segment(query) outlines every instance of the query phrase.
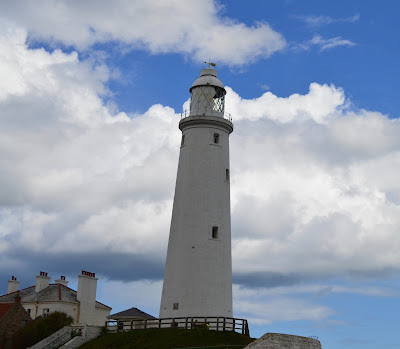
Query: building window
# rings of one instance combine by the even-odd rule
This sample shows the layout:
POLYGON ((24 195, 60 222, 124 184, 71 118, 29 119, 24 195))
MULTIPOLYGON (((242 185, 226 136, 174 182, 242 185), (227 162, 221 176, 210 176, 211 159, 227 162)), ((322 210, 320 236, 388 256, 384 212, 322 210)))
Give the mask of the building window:
POLYGON ((219 230, 217 226, 213 226, 212 229, 212 239, 218 239, 218 230, 219 230))
POLYGON ((214 144, 219 144, 220 138, 220 134, 218 133, 214 133, 213 138, 214 144))
POLYGON ((28 320, 21 320, 21 328, 24 327, 25 327, 25 326, 28 322, 28 320))
POLYGON ((181 147, 185 145, 185 136, 186 135, 182 134, 181 143, 181 147))
POLYGON ((44 308, 43 311, 43 318, 47 317, 49 314, 49 308, 44 308))
POLYGON ((226 169, 226 175, 225 179, 228 183, 230 180, 230 176, 229 169, 226 169))
POLYGON ((173 303, 173 310, 178 310, 179 306, 179 303, 173 303))
POLYGON ((30 309, 26 309, 27 313, 31 316, 31 309, 29 308, 30 309))

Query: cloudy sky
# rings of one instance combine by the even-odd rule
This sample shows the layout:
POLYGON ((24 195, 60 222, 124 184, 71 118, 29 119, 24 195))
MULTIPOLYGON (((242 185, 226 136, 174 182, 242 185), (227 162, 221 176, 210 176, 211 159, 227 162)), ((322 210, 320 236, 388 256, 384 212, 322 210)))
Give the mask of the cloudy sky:
POLYGON ((231 193, 234 294, 234 316, 248 318, 252 336, 277 332, 319 337, 325 349, 354 349, 399 348, 397 313, 400 305, 400 126, 398 18, 400 7, 397 1, 257 0, 238 1, 188 0, 104 1, 94 0, 4 0, 0 5, 0 294, 7 292, 7 280, 14 274, 21 282, 21 287, 32 286, 39 271, 47 271, 53 279, 65 274, 73 289, 82 268, 99 276, 98 298, 116 312, 134 306, 158 316, 180 141, 178 122, 190 96, 188 90, 207 60, 215 61, 227 91, 226 108, 233 118, 235 129, 231 137, 231 193))

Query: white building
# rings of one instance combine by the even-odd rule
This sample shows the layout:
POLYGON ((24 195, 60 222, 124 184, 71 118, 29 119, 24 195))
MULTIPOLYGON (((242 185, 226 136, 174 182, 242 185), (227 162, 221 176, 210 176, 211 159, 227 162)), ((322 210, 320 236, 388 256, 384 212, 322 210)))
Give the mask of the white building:
MULTIPOLYGON (((75 324, 87 324, 100 326, 104 326, 105 322, 110 314, 112 308, 96 301, 97 279, 94 274, 86 271, 82 271, 82 275, 78 275, 78 290, 76 291, 68 287, 64 276, 50 284, 50 279, 46 272, 41 272, 36 278, 36 284, 30 287, 26 288, 20 290, 21 303, 26 310, 30 315, 32 319, 42 316, 46 316, 50 313, 56 311, 65 312, 73 318, 75 324)), ((0 296, 0 303, 8 303, 13 302, 19 286, 19 283, 14 276, 8 282, 8 291, 6 295, 0 296)))
POLYGON ((232 310, 231 226, 230 205, 229 135, 234 130, 230 119, 225 117, 225 91, 223 83, 217 78, 217 70, 210 68, 201 70, 201 76, 195 81, 190 89, 191 94, 190 113, 180 120, 179 127, 182 132, 182 137, 167 255, 159 318, 199 316, 218 316, 233 317, 232 310))

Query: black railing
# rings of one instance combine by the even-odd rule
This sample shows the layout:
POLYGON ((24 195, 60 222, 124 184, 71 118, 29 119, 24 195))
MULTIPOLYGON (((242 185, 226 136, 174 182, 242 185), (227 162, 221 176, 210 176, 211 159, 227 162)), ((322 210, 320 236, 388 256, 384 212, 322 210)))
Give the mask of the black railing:
MULTIPOLYGON (((232 117, 230 113, 224 112, 220 112, 221 116, 216 116, 212 115, 210 116, 217 117, 222 117, 222 118, 227 120, 231 122, 232 124, 232 117)), ((185 118, 190 116, 191 111, 189 110, 184 110, 181 114, 181 120, 185 118)), ((192 117, 202 117, 202 115, 195 115, 192 117)))
POLYGON ((109 332, 121 332, 142 329, 173 328, 186 329, 198 329, 224 331, 234 331, 249 336, 249 331, 247 319, 222 317, 209 316, 211 317, 187 317, 165 318, 157 319, 135 320, 114 320, 106 321, 105 326, 109 332))

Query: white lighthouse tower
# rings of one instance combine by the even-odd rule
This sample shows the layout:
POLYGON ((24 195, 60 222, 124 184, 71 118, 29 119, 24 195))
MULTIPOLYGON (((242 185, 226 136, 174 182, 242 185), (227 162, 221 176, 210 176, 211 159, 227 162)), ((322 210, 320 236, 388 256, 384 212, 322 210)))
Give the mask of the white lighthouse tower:
POLYGON ((230 119, 224 117, 224 105, 226 91, 223 84, 217 77, 217 71, 211 67, 201 70, 201 75, 193 84, 191 88, 190 114, 182 118, 179 124, 182 137, 174 200, 160 311, 160 318, 207 316, 233 317, 232 310, 231 224, 230 213, 229 135, 233 130, 233 125, 230 119))

